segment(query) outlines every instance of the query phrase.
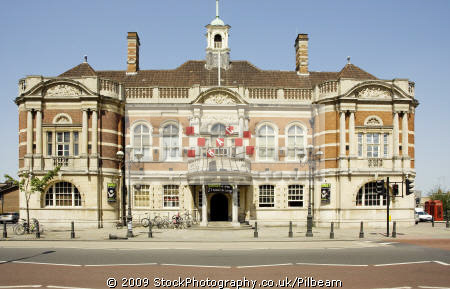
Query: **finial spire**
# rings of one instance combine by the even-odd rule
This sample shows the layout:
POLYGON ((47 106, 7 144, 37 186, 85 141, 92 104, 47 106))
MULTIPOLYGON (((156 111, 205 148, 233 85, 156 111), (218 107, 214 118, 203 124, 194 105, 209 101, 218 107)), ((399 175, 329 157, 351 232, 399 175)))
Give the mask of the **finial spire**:
POLYGON ((87 60, 88 56, 86 55, 84 55, 84 63, 87 63, 87 60))
POLYGON ((347 64, 351 64, 350 59, 351 59, 349 55, 347 58, 347 64))
POLYGON ((219 18, 219 0, 216 0, 216 18, 219 18))

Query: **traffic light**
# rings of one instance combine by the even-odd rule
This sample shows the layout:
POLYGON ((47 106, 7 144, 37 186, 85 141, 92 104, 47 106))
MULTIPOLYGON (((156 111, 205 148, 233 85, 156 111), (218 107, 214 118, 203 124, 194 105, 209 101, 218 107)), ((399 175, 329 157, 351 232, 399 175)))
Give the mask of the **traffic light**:
POLYGON ((405 183, 406 189, 406 195, 410 195, 410 194, 414 193, 414 181, 412 180, 406 179, 405 183))
POLYGON ((395 195, 396 197, 399 193, 399 188, 398 184, 393 184, 392 189, 394 197, 395 195))
POLYGON ((380 194, 384 194, 384 180, 378 180, 376 183, 376 188, 377 194, 382 195, 380 194))

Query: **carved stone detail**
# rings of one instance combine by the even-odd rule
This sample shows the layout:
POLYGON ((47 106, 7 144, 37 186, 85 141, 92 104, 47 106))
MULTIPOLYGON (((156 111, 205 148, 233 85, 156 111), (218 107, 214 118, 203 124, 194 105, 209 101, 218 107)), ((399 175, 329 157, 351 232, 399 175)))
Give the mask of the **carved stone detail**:
POLYGON ((366 88, 362 90, 357 93, 357 96, 361 98, 388 98, 389 96, 389 92, 384 89, 371 87, 372 88, 366 88))
POLYGON ((236 100, 230 96, 222 94, 214 94, 216 95, 212 95, 205 98, 204 101, 205 104, 236 104, 236 100))
POLYGON ((50 87, 47 90, 45 94, 47 95, 45 96, 79 96, 82 94, 81 89, 71 85, 61 84, 50 87))
POLYGON ((370 118, 366 121, 366 125, 371 126, 380 126, 381 124, 379 120, 377 118, 373 117, 371 118, 370 118))

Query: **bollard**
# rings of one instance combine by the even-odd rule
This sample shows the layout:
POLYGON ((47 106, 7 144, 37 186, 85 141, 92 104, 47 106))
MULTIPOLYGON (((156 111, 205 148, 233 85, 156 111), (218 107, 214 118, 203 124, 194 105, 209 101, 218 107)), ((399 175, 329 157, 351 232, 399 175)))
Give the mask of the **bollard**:
POLYGON ((331 222, 330 238, 330 239, 334 239, 334 222, 331 222))
POLYGON ((3 224, 3 238, 5 238, 6 240, 7 236, 7 226, 5 221, 3 224))
POLYGON ((39 239, 40 237, 40 226, 38 221, 37 220, 35 226, 36 224, 36 238, 39 239))
POLYGON ((434 221, 434 216, 431 221, 432 223, 432 227, 434 227, 435 226, 434 221))
POLYGON ((71 239, 74 239, 75 237, 74 222, 73 220, 71 223, 71 239))
POLYGON ((258 233, 257 222, 255 222, 254 233, 254 238, 258 238, 258 233))
POLYGON ((152 231, 152 223, 150 220, 149 224, 148 228, 149 226, 148 238, 153 238, 152 231))
POLYGON ((446 228, 450 228, 450 210, 447 210, 447 217, 446 224, 446 228))
POLYGON ((396 238, 396 221, 393 222, 393 223, 392 238, 396 238))
POLYGON ((290 221, 289 224, 289 236, 288 234, 289 238, 291 238, 293 237, 292 225, 292 221, 290 221))
POLYGON ((359 238, 364 238, 363 223, 363 221, 361 221, 360 228, 359 238))

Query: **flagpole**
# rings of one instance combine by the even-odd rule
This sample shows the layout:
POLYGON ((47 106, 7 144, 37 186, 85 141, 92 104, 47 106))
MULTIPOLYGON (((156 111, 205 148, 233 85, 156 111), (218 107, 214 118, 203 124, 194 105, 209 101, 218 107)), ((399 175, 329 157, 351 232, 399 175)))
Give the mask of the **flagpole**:
POLYGON ((221 55, 219 50, 218 52, 218 85, 220 88, 221 84, 221 55))

